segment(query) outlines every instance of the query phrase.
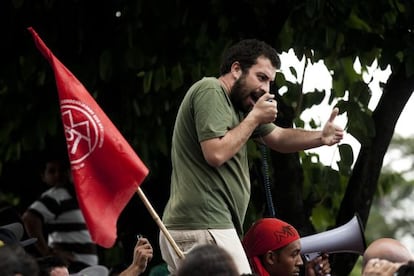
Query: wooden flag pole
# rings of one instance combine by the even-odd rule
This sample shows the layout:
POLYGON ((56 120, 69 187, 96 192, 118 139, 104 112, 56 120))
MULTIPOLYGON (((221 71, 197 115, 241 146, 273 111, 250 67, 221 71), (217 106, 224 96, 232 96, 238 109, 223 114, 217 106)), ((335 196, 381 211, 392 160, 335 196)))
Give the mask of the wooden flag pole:
POLYGON ((137 192, 144 204, 147 208, 153 218, 174 249, 176 253, 180 259, 184 259, 184 255, 182 251, 180 250, 168 231, 158 215, 150 203, 140 187, 138 187, 137 192))

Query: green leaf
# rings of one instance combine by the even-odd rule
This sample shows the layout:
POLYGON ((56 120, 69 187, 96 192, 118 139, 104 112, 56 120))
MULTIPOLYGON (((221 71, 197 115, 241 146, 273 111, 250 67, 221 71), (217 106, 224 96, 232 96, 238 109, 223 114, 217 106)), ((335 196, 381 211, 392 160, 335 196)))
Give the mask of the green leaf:
POLYGON ((138 117, 142 116, 141 115, 141 110, 139 105, 137 101, 134 99, 132 102, 133 105, 133 109, 135 113, 137 116, 138 117))
POLYGON ((294 34, 291 24, 290 26, 290 21, 286 21, 279 33, 278 36, 278 40, 280 44, 280 50, 283 51, 287 51, 291 48, 293 43, 293 38, 294 34))
POLYGON ((161 66, 155 70, 154 81, 154 89, 155 91, 159 91, 161 87, 166 87, 168 82, 167 79, 166 69, 165 66, 161 66))
POLYGON ((337 33, 337 34, 335 46, 336 51, 339 52, 340 52, 343 46, 345 41, 345 37, 343 33, 341 32, 337 33))
POLYGON ((17 9, 21 8, 24 3, 24 0, 12 0, 13 6, 17 9))
POLYGON ((317 7, 317 0, 310 0, 306 1, 306 14, 309 18, 313 18, 315 14, 317 7))
POLYGON ((371 116, 361 110, 357 104, 350 103, 349 107, 348 116, 348 132, 354 136, 361 144, 368 144, 371 142, 371 138, 375 136, 375 128, 373 120, 371 116))
POLYGON ((380 54, 380 50, 378 48, 374 48, 369 51, 365 52, 363 52, 359 55, 359 59, 361 63, 362 67, 363 65, 364 64, 369 65, 373 64, 373 63, 380 54))
POLYGON ((105 50, 101 53, 99 63, 99 75, 101 79, 101 80, 108 81, 109 81, 112 75, 112 70, 113 66, 112 61, 112 55, 111 51, 107 50, 105 50))
POLYGON ((342 144, 338 146, 340 155, 340 161, 337 162, 338 167, 341 174, 344 175, 349 176, 351 173, 352 169, 352 165, 354 161, 354 157, 352 147, 348 144, 342 144))
POLYGON ((340 78, 334 77, 332 82, 332 86, 331 95, 333 98, 338 97, 340 98, 344 96, 346 91, 345 82, 343 78, 340 78))
POLYGON ((326 230, 329 227, 334 224, 334 216, 332 216, 332 211, 324 206, 322 205, 317 205, 312 211, 312 220, 313 224, 318 232, 322 232, 326 230))
POLYGON ((153 75, 153 71, 151 70, 152 71, 147 71, 145 75, 144 76, 143 83, 143 87, 144 93, 148 93, 151 89, 152 79, 153 75))
POLYGON ((337 31, 329 27, 325 29, 325 43, 327 48, 333 48, 335 43, 336 43, 337 33, 337 31))
POLYGON ((405 66, 406 74, 407 78, 408 78, 414 75, 414 53, 413 55, 412 52, 410 54, 406 55, 405 56, 404 62, 405 66))
POLYGON ((355 12, 355 10, 352 10, 346 23, 349 28, 354 29, 361 30, 367 32, 372 32, 372 29, 367 22, 366 22, 358 16, 355 12))
POLYGON ((182 69, 181 64, 177 64, 177 65, 173 67, 172 72, 172 79, 171 83, 172 85, 172 89, 175 90, 179 87, 182 86, 184 77, 183 78, 183 73, 182 69))
POLYGON ((316 91, 312 92, 304 93, 303 98, 303 103, 302 101, 303 109, 305 109, 310 108, 315 105, 319 105, 322 102, 326 95, 325 91, 314 90, 316 91))
POLYGON ((350 100, 362 104, 363 107, 368 107, 368 105, 371 99, 372 94, 370 89, 368 85, 365 82, 361 80, 362 81, 357 81, 352 83, 350 89, 349 87, 349 92, 350 100))
POLYGON ((290 72, 295 78, 295 79, 299 78, 297 76, 297 72, 295 68, 292 66, 289 67, 290 72))
POLYGON ((350 166, 353 164, 354 160, 353 152, 352 147, 348 144, 342 144, 338 146, 339 148, 340 158, 342 162, 348 166, 350 166))

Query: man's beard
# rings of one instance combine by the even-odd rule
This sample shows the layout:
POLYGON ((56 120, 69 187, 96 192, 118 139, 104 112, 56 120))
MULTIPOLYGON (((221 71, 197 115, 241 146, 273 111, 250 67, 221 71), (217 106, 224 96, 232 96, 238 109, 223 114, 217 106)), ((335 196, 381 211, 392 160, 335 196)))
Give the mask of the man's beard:
POLYGON ((236 110, 240 111, 244 113, 248 113, 250 111, 251 107, 249 106, 245 106, 243 102, 244 102, 245 97, 249 95, 250 93, 247 88, 246 85, 246 78, 244 74, 242 74, 241 77, 236 80, 232 88, 231 89, 230 94, 229 96, 232 103, 236 110))

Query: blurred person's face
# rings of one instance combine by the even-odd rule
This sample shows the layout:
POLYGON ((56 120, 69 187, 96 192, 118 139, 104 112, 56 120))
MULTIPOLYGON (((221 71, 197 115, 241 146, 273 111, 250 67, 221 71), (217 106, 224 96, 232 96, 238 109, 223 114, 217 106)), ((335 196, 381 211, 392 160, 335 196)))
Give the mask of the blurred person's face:
POLYGON ((67 268, 68 267, 57 267, 53 268, 50 272, 50 276, 69 276, 69 272, 67 268))
POLYGON ((300 244, 300 240, 296 240, 283 248, 283 249, 275 251, 269 251, 265 256, 265 261, 268 265, 265 265, 267 271, 269 272, 270 276, 299 276, 301 266, 303 266, 303 261, 301 257, 300 252, 301 247, 300 244))
POLYGON ((45 169, 42 175, 42 180, 49 186, 63 186, 67 183, 68 179, 68 173, 63 166, 59 161, 51 161, 46 164, 46 165, 45 169))

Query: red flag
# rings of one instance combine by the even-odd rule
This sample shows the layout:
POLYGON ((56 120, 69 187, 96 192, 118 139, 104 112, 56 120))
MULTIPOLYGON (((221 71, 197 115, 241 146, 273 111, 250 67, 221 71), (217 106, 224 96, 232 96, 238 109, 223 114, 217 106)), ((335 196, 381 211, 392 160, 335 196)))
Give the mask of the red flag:
POLYGON ((59 97, 61 113, 71 166, 73 179, 80 207, 93 240, 99 245, 108 248, 114 245, 116 238, 116 224, 120 214, 147 175, 149 171, 128 143, 77 78, 58 60, 37 34, 33 28, 29 27, 28 29, 32 35, 36 45, 39 50, 49 62, 54 71, 59 97))

